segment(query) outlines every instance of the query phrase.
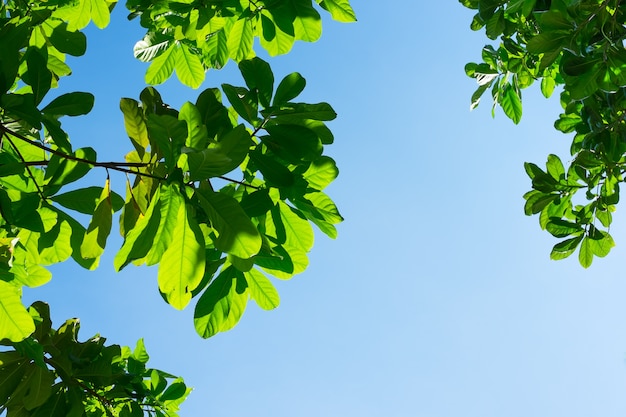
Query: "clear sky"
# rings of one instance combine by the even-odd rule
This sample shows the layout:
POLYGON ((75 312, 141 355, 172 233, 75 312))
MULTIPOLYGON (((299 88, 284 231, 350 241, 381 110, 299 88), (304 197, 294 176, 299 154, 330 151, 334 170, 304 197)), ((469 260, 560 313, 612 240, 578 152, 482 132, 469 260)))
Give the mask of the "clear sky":
MULTIPOLYGON (((352 0, 360 22, 348 25, 326 19, 322 39, 314 44, 297 43, 291 54, 270 60, 277 78, 297 70, 308 80, 304 100, 331 102, 340 117, 330 124, 337 141, 326 151, 337 160, 342 174, 328 190, 346 219, 335 242, 318 233, 308 271, 288 282, 275 282, 283 299, 279 309, 266 313, 251 303, 237 328, 208 340, 199 339, 192 326, 193 308, 180 313, 165 304, 158 295, 155 269, 131 266, 118 275, 113 272, 112 257, 121 240, 115 236, 97 272, 87 272, 70 262, 55 269, 51 284, 25 292, 25 304, 39 298, 50 302, 56 327, 66 318, 81 317, 83 339, 99 332, 112 343, 134 346, 137 338, 144 337, 152 365, 184 377, 195 389, 182 409, 181 416, 364 417, 432 417, 623 416, 626 412, 626 284, 624 269, 626 225, 618 208, 612 229, 617 245, 607 259, 596 259, 588 271, 579 266, 575 258, 557 262, 548 260, 555 239, 539 229, 537 218, 524 217, 522 195, 531 188, 523 169, 524 160, 544 164, 549 152, 568 160, 569 137, 552 129, 559 112, 558 97, 546 102, 534 87, 524 92, 524 117, 516 127, 499 112, 493 121, 488 100, 471 113, 468 100, 476 84, 463 73, 464 63, 478 60, 486 37, 469 29, 472 13, 455 1, 396 1, 392 3, 352 0)), ((75 146, 94 146, 101 160, 119 160, 130 149, 118 107, 120 97, 139 97, 146 65, 132 59, 132 46, 143 34, 136 21, 128 23, 121 3, 109 28, 102 32, 89 27, 87 56, 71 62, 75 75, 63 80, 61 91, 93 91, 97 104, 91 116, 65 121, 75 146)), ((177 107, 200 94, 173 81, 159 88, 165 101, 177 107)), ((201 89, 225 83, 244 85, 232 62, 223 71, 210 71, 201 89)), ((123 194, 123 177, 116 177, 112 187, 123 194)), ((91 179, 104 183, 105 173, 96 170, 91 179)))

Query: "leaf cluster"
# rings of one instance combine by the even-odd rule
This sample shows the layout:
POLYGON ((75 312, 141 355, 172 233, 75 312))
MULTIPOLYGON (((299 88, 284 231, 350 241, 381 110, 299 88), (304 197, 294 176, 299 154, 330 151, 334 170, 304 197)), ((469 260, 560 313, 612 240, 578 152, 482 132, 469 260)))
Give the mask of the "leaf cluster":
POLYGON ((167 80, 175 70, 182 83, 195 88, 203 82, 206 69, 222 67, 230 58, 237 62, 245 85, 208 88, 177 110, 167 105, 154 87, 145 88, 137 99, 121 98, 120 108, 132 150, 120 162, 101 162, 92 147, 74 148, 62 123, 63 118, 87 115, 95 104, 92 93, 79 91, 53 96, 62 77, 72 74, 65 57, 84 55, 87 39, 81 30, 91 23, 100 28, 107 27, 115 0, 62 0, 29 2, 13 0, 0 3, 0 340, 12 350, 0 352, 0 411, 12 416, 173 416, 189 391, 181 379, 146 367, 148 356, 140 339, 135 350, 105 345, 105 339, 98 336, 78 343, 79 320, 73 319, 53 331, 47 305, 38 301, 28 309, 21 303, 21 288, 44 285, 53 277, 46 266, 73 259, 81 268, 96 269, 112 232, 115 214, 119 212, 119 228, 123 241, 113 260, 118 271, 132 264, 158 265, 157 282, 164 300, 178 310, 186 307, 195 297, 194 327, 204 339, 236 326, 251 298, 266 311, 278 307, 279 297, 270 276, 285 280, 305 270, 314 239, 313 225, 333 239, 338 234, 335 225, 343 220, 335 204, 323 190, 339 175, 335 161, 323 152, 335 139, 326 124, 337 116, 328 103, 305 103, 297 100, 307 83, 300 73, 290 73, 276 84, 269 63, 253 56, 252 43, 256 35, 271 54, 288 52, 295 40, 315 41, 322 31, 318 5, 339 21, 355 21, 354 13, 347 0, 331 0, 223 1, 127 1, 127 6, 148 32, 135 49, 136 58, 148 62, 147 83, 156 84, 167 80), (102 169, 102 182, 76 187, 94 168, 102 169), (125 193, 118 194, 110 171, 126 173, 125 193))
POLYGON ((70 319, 57 329, 53 329, 48 305, 38 301, 27 309, 36 324, 34 333, 20 342, 4 342, 9 349, 0 351, 0 374, 4 376, 0 382, 0 412, 7 410, 7 417, 105 417, 114 416, 125 417, 160 416, 176 417, 179 406, 191 391, 182 380, 160 370, 146 368, 149 358, 142 339, 138 341, 134 350, 116 345, 106 345, 106 339, 97 335, 83 342, 78 341, 79 319, 70 319))
MULTIPOLYGON (((33 332, 34 323, 20 301, 20 286, 36 287, 50 281, 51 273, 43 266, 66 261, 70 257, 87 270, 97 268, 112 229, 114 212, 120 211, 120 231, 125 241, 115 257, 115 269, 120 270, 130 264, 159 265, 158 282, 162 297, 177 310, 186 307, 192 298, 198 297, 194 324, 200 336, 207 337, 235 326, 251 297, 265 310, 277 307, 279 296, 266 274, 285 279, 303 271, 308 264, 307 253, 313 245, 312 223, 334 239, 337 223, 343 220, 334 203, 323 191, 339 174, 334 160, 323 154, 325 145, 333 143, 333 135, 324 123, 337 117, 328 103, 307 104, 295 100, 307 85, 300 73, 289 74, 274 87, 274 75, 268 63, 256 57, 238 62, 246 86, 223 84, 221 89, 209 88, 177 110, 165 104, 157 90, 148 86, 138 100, 124 98, 119 102, 128 136, 135 150, 127 154, 124 162, 99 162, 93 148, 73 149, 60 121, 61 117, 87 114, 93 105, 93 95, 79 91, 58 96, 40 109, 41 100, 61 74, 51 71, 64 56, 60 51, 84 54, 84 47, 72 49, 67 45, 84 44, 84 35, 76 29, 87 25, 90 19, 76 15, 76 3, 42 6, 46 14, 20 13, 16 5, 3 5, 7 15, 0 37, 8 57, 3 67, 6 92, 0 96, 0 132, 2 136, 0 159, 0 250, 2 254, 0 290, 0 337, 19 342, 33 332), (84 177, 94 166, 107 169, 105 185, 66 190, 67 186, 84 177), (125 199, 112 190, 109 169, 128 173, 125 199), (69 44, 60 44, 39 35, 52 26, 51 33, 59 29, 69 44), (87 227, 74 218, 77 212, 91 218, 87 227)), ((144 4, 147 11, 170 4, 144 4)), ((90 3, 93 20, 97 5, 90 3)), ((205 5, 206 12, 214 9, 213 5, 205 5)), ((153 15, 155 26, 161 20, 153 15)))
POLYGON ((314 42, 320 38, 322 31, 321 17, 316 7, 316 3, 336 20, 349 23, 357 19, 348 0, 263 0, 177 1, 163 1, 131 0, 126 3, 130 11, 129 19, 139 18, 142 26, 147 29, 146 36, 135 45, 134 53, 139 60, 151 63, 146 73, 146 82, 150 84, 160 84, 169 78, 174 71, 183 84, 196 88, 203 82, 206 70, 212 68, 220 69, 231 59, 237 62, 255 57, 254 39, 258 38, 261 46, 272 56, 288 53, 296 40, 314 42))
POLYGON ((555 245, 551 254, 551 259, 563 259, 579 249, 579 262, 585 267, 590 266, 594 256, 604 257, 615 244, 609 232, 626 166, 624 137, 626 133, 625 115, 626 103, 626 50, 623 45, 626 34, 626 5, 617 0, 511 0, 461 0, 463 5, 477 11, 471 26, 475 31, 484 28, 488 38, 501 41, 497 48, 488 44, 482 51, 483 63, 471 63, 466 66, 466 73, 477 80, 479 86, 472 98, 471 108, 476 107, 483 93, 491 89, 495 109, 498 104, 515 124, 522 118, 521 90, 539 80, 542 93, 548 99, 558 87, 563 111, 554 125, 557 130, 574 134, 571 147, 571 160, 568 168, 554 155, 549 156, 545 172, 534 164, 526 164, 526 170, 532 181, 533 190, 525 195, 526 202, 525 211, 527 215, 540 214, 540 226, 558 238, 568 238, 555 245))

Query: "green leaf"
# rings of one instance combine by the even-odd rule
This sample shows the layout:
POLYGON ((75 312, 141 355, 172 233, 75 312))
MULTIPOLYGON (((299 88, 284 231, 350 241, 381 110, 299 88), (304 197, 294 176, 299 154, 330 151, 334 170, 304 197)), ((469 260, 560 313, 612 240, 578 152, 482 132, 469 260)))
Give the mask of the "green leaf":
POLYGON ((238 114, 245 120, 254 125, 258 118, 258 104, 256 101, 256 97, 248 90, 242 87, 237 87, 227 84, 222 84, 222 88, 230 103, 238 114))
POLYGON ((91 148, 82 148, 77 150, 73 153, 74 159, 70 159, 57 155, 52 155, 47 169, 45 178, 47 182, 45 189, 45 193, 49 195, 55 194, 62 186, 71 183, 80 179, 86 175, 91 170, 92 166, 82 161, 96 161, 96 152, 91 148))
POLYGON ((40 253, 40 262, 44 265, 49 265, 63 262, 71 256, 72 252, 71 242, 72 230, 70 224, 66 221, 59 219, 51 230, 41 235, 39 239, 38 246, 40 253))
POLYGON ((206 126, 203 122, 201 113, 196 106, 189 102, 185 102, 181 108, 178 116, 179 120, 184 120, 186 123, 188 132, 185 146, 198 150, 203 150, 208 146, 209 140, 206 126))
POLYGON ((38 105, 46 94, 50 89, 52 82, 52 75, 46 66, 46 56, 37 48, 29 48, 26 57, 28 71, 23 78, 30 86, 31 84, 35 104, 38 105))
POLYGON ((149 31, 144 38, 136 43, 133 49, 134 57, 143 62, 150 62, 163 51, 168 49, 173 43, 174 39, 166 34, 150 32, 149 31))
POLYGON ((541 81, 540 87, 542 93, 545 98, 550 98, 556 86, 556 83, 554 78, 549 76, 544 76, 541 81))
POLYGON ((219 89, 211 88, 203 91, 198 97, 196 101, 196 107, 200 113, 202 121, 206 127, 209 138, 214 138, 218 133, 230 131, 233 127, 233 123, 230 118, 228 111, 221 101, 221 93, 219 89))
POLYGON ((277 308, 280 302, 280 298, 276 289, 269 279, 262 273, 255 269, 251 269, 250 271, 244 273, 250 292, 250 296, 257 304, 261 308, 265 310, 271 310, 277 308))
POLYGON ((522 106, 521 99, 519 93, 515 90, 511 84, 507 84, 504 88, 501 95, 499 97, 499 103, 507 116, 517 125, 521 120, 522 114, 522 106))
POLYGON ((333 181, 339 175, 339 171, 334 160, 327 156, 322 156, 312 162, 307 171, 303 174, 303 178, 307 181, 309 186, 320 191, 321 191, 333 181))
POLYGON ((69 54, 73 56, 81 56, 85 54, 86 50, 86 37, 82 32, 76 31, 69 31, 66 23, 61 23, 60 25, 56 26, 49 37, 49 41, 55 48, 61 52, 69 54))
POLYGON ((278 205, 279 218, 274 211, 272 218, 275 224, 266 224, 267 232, 267 236, 273 236, 280 241, 284 240, 284 245, 289 248, 295 248, 300 250, 305 253, 309 251, 313 246, 314 236, 312 228, 309 222, 295 209, 280 201, 278 205), (285 228, 282 232, 285 234, 284 239, 281 239, 281 232, 280 228, 285 228))
POLYGON ((539 54, 559 50, 566 44, 570 35, 566 34, 550 32, 544 32, 533 37, 528 41, 527 48, 528 52, 535 54, 539 54))
MULTIPOLYGON (((271 114, 275 116, 276 120, 285 123, 292 123, 304 119, 310 119, 324 121, 334 120, 337 115, 331 106, 326 103, 311 104, 299 103, 288 103, 278 109, 271 110, 271 114)), ((261 112, 264 116, 268 114, 268 110, 261 112)))
POLYGON ((584 268, 588 268, 592 263, 594 254, 593 251, 591 240, 589 237, 584 237, 582 241, 580 246, 579 257, 579 262, 584 268))
POLYGON ((253 46, 253 33, 251 21, 247 18, 243 17, 233 23, 228 34, 227 44, 230 58, 237 62, 239 62, 250 57, 254 54, 252 46, 253 46))
POLYGON ((199 56, 194 52, 184 43, 177 49, 175 59, 175 68, 178 79, 185 85, 195 89, 201 85, 205 77, 205 71, 199 56))
POLYGON ((196 330, 201 337, 208 338, 216 334, 221 331, 226 331, 232 328, 239 320, 243 314, 247 304, 248 294, 246 281, 241 272, 237 271, 234 267, 230 266, 221 272, 199 299, 194 312, 194 323, 196 330))
MULTIPOLYGON (((12 361, 5 365, 4 363, 0 368, 1 373, 2 371, 3 378, 0 379, 0 403, 5 404, 17 387, 23 378, 26 371, 29 365, 29 361, 25 359, 22 355, 18 355, 19 361, 12 361)), ((7 357, 3 355, 16 354, 18 353, 14 351, 2 352, 3 358, 7 357)), ((2 300, 0 297, 0 303, 2 300)))
POLYGON ((315 42, 320 38, 322 30, 321 18, 318 12, 313 8, 310 0, 289 0, 295 12, 293 23, 294 30, 296 39, 302 40, 308 42, 315 42))
POLYGON ((151 84, 153 85, 160 84, 166 81, 172 74, 176 65, 177 47, 176 43, 172 43, 165 51, 154 59, 148 69, 145 76, 145 80, 147 84, 151 84))
POLYGON ((569 133, 574 132, 576 128, 582 121, 581 117, 577 114, 568 113, 566 114, 561 114, 558 120, 554 122, 554 127, 564 133, 569 133))
POLYGON ((111 231, 113 209, 110 194, 110 182, 107 178, 105 185, 99 198, 94 212, 84 237, 83 243, 81 245, 81 253, 84 258, 98 258, 104 251, 106 245, 106 241, 111 231))
POLYGON ((57 117, 66 115, 69 116, 76 116, 88 114, 94 106, 94 97, 91 93, 81 92, 70 93, 64 94, 56 98, 42 109, 42 113, 43 113, 49 116, 57 117))
MULTIPOLYGON (((69 209, 90 215, 94 213, 96 209, 98 201, 104 190, 102 187, 90 186, 91 187, 77 189, 61 194, 50 197, 51 200, 69 209)), ((110 194, 111 204, 114 212, 118 211, 124 206, 124 201, 122 197, 111 190, 110 194)))
POLYGON ((189 170, 190 180, 195 181, 221 176, 231 171, 236 168, 244 161, 248 154, 250 148, 254 143, 251 138, 244 125, 240 125, 222 137, 218 143, 211 144, 209 148, 198 152, 184 152, 179 161, 179 166, 189 170))
POLYGON ((97 27, 101 29, 105 28, 109 24, 110 20, 110 14, 108 5, 107 1, 103 0, 89 0, 91 4, 91 18, 93 22, 97 27))
POLYGON ((120 99, 120 109, 124 116, 124 123, 126 131, 140 157, 142 157, 149 144, 149 140, 145 121, 142 109, 139 108, 139 103, 133 99, 125 98, 120 99))
POLYGON ((598 231, 599 239, 594 237, 589 240, 590 248, 594 255, 599 257, 603 257, 607 256, 610 251, 615 245, 613 238, 607 233, 598 231))
POLYGON ((553 154, 549 154, 547 162, 547 171, 554 179, 558 181, 565 178, 565 171, 562 163, 559 157, 553 154))
POLYGON ((195 219, 191 214, 193 209, 186 204, 180 204, 175 225, 172 231, 172 240, 163 254, 159 265, 158 276, 159 289, 165 296, 168 303, 177 309, 183 309, 191 299, 192 291, 201 283, 205 269, 205 240, 195 219))
POLYGON ((268 63, 257 57, 255 57, 249 60, 244 60, 239 63, 239 68, 249 90, 256 92, 260 102, 263 107, 269 107, 272 98, 273 90, 274 76, 268 63))
POLYGON ((178 399, 184 396, 187 391, 187 388, 181 378, 177 378, 159 397, 159 401, 170 401, 178 399))
POLYGON ((170 184, 161 184, 160 189, 160 222, 157 230, 153 238, 153 244, 147 255, 146 260, 146 265, 153 265, 159 262, 164 253, 170 245, 174 238, 173 234, 177 224, 181 207, 185 205, 185 200, 177 183, 170 184))
POLYGON ((268 189, 260 189, 249 194, 245 194, 240 203, 242 208, 249 217, 257 217, 265 214, 275 205, 270 196, 268 189))
POLYGON ((349 3, 349 0, 322 0, 321 2, 318 0, 318 3, 326 10, 330 12, 333 19, 342 22, 353 22, 357 21, 355 13, 349 3))
POLYGON ((220 69, 228 62, 229 56, 229 51, 227 41, 227 37, 223 29, 211 36, 203 46, 203 62, 205 66, 220 69))
MULTIPOLYGON (((37 129, 40 129, 42 116, 35 104, 33 94, 5 94, 0 96, 0 107, 4 110, 5 114, 11 115, 14 119, 23 120, 31 126, 37 129)), ((6 136, 9 133, 5 133, 6 136)))
POLYGON ((558 260, 566 258, 570 256, 576 249, 582 240, 585 235, 580 235, 563 241, 555 245, 549 257, 553 260, 558 260))
POLYGON ((308 128, 299 125, 281 124, 280 125, 266 126, 265 129, 270 135, 261 137, 262 142, 273 152, 287 161, 296 164, 302 161, 311 161, 320 157, 323 150, 322 144, 316 134, 308 128))
POLYGON ((152 152, 164 157, 166 166, 171 174, 176 164, 176 163, 187 136, 187 130, 186 123, 170 115, 163 115, 149 114, 147 122, 147 126, 150 142, 152 146, 152 152))
POLYGON ((128 230, 123 244, 114 259, 114 267, 117 273, 131 262, 145 257, 153 246, 154 242, 154 237, 160 225, 160 205, 161 205, 159 188, 157 188, 144 215, 139 218, 133 228, 128 230))
POLYGON ((4 281, 0 280, 0 340, 7 339, 13 342, 19 342, 27 337, 35 331, 35 326, 32 318, 21 302, 21 292, 20 288, 4 281))
POLYGON ((281 106, 286 104, 290 101, 298 96, 304 89, 306 85, 306 81, 298 72, 293 72, 282 79, 277 88, 273 103, 273 106, 281 106))
POLYGON ((282 30, 275 18, 268 10, 264 8, 261 13, 260 19, 261 23, 261 29, 262 35, 260 39, 261 46, 267 50, 270 56, 275 56, 288 53, 292 48, 295 41, 295 37, 292 29, 289 33, 282 30))
POLYGON ((565 237, 574 234, 579 233, 583 229, 579 224, 556 218, 553 218, 547 223, 546 228, 553 236, 558 237, 565 237))
POLYGON ((278 162, 276 158, 263 154, 260 151, 250 152, 250 158, 256 167, 262 174, 264 179, 268 184, 280 187, 289 187, 295 183, 295 178, 293 173, 286 167, 278 162))
POLYGON ((16 388, 11 400, 11 402, 16 400, 22 402, 25 409, 30 411, 42 405, 47 401, 51 394, 51 390, 55 380, 55 374, 46 368, 42 368, 38 366, 30 366, 27 371, 20 385, 16 388))
POLYGON ((217 249, 244 259, 250 258, 258 253, 261 247, 261 237, 257 229, 243 210, 237 200, 224 194, 202 189, 196 189, 196 195, 200 205, 208 217, 214 230, 216 231, 217 237, 214 244, 217 249))

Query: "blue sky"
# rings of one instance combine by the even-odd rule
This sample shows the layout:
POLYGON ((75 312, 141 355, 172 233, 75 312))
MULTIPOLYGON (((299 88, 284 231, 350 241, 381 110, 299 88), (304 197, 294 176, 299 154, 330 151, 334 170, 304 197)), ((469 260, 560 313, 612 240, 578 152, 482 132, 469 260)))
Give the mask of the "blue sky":
MULTIPOLYGON (((431 417, 622 416, 626 411, 626 285, 623 274, 625 224, 618 209, 612 229, 617 245, 607 259, 596 259, 590 270, 581 269, 574 258, 554 263, 548 256, 555 239, 540 230, 537 219, 524 216, 522 195, 531 188, 522 162, 544 163, 549 152, 568 160, 569 138, 551 127, 559 112, 558 99, 544 100, 535 87, 524 92, 524 114, 521 124, 515 127, 500 111, 493 121, 488 100, 471 113, 468 100, 476 85, 463 73, 464 64, 479 59, 486 37, 469 29, 472 13, 456 2, 415 2, 400 0, 392 4, 353 1, 360 22, 348 25, 326 20, 322 39, 314 44, 297 43, 291 54, 270 60, 277 78, 297 70, 308 80, 304 100, 331 102, 340 117, 330 124, 337 141, 326 151, 337 160, 342 174, 328 190, 346 219, 335 242, 318 233, 308 271, 288 282, 276 282, 282 299, 279 309, 265 313, 251 303, 241 323, 234 330, 205 341, 195 335, 191 308, 180 313, 163 303, 157 290, 155 269, 131 266, 118 275, 113 272, 112 256, 121 241, 115 236, 98 272, 87 272, 70 263, 55 268, 51 284, 25 292, 25 304, 37 299, 50 301, 56 326, 69 317, 81 317, 83 338, 99 332, 112 343, 132 346, 142 336, 151 356, 151 365, 183 376, 195 390, 183 407, 181 416, 288 416, 431 417)), ((87 57, 70 62, 75 74, 63 81, 60 91, 94 91, 97 105, 90 116, 64 121, 76 146, 94 146, 101 160, 119 160, 130 149, 118 107, 120 97, 139 97, 146 65, 132 59, 132 46, 143 34, 136 22, 127 23, 122 5, 118 5, 111 26, 103 32, 89 28, 87 57)), ((178 107, 199 94, 172 81, 159 88, 166 102, 178 107)), ((242 82, 232 62, 223 71, 210 71, 202 88, 242 82)), ((123 194, 123 177, 113 178, 113 188, 123 194)), ((97 171, 89 178, 104 183, 105 173, 97 171)))

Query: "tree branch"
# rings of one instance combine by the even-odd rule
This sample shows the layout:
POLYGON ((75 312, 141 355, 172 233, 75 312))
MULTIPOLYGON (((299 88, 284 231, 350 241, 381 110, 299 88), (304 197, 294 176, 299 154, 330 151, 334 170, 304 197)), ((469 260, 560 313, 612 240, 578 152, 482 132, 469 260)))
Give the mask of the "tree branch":
POLYGON ((8 140, 11 146, 25 165, 26 169, 34 184, 41 198, 45 201, 45 197, 42 190, 37 182, 35 177, 27 162, 22 154, 9 135, 5 132, 1 135, 8 140))
MULTIPOLYGON (((150 166, 148 163, 111 162, 101 162, 89 160, 65 153, 49 147, 38 142, 28 138, 23 135, 8 128, 4 125, 0 123, 0 130, 11 142, 9 135, 19 139, 31 145, 39 148, 50 153, 66 159, 96 167, 100 167, 126 173, 148 177, 160 180, 165 180, 165 178, 146 173, 141 172, 128 169, 133 167, 138 168, 150 166)), ((27 162, 22 158, 23 162, 28 166, 27 162)), ((34 165, 32 162, 30 165, 34 165)))

